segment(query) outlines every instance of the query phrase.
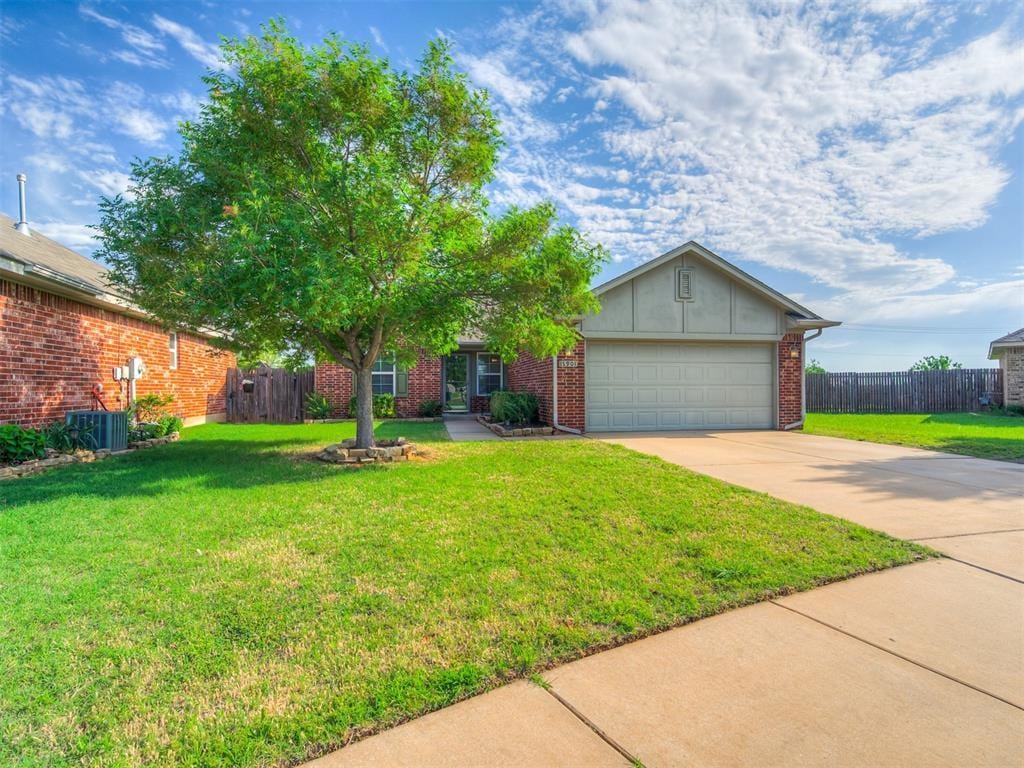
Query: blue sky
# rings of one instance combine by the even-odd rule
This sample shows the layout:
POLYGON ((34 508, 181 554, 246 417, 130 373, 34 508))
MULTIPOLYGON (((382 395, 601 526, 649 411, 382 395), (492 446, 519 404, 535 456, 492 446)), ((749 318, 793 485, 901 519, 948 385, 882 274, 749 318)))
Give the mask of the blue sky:
POLYGON ((924 354, 948 354, 970 366, 984 366, 988 340, 1024 325, 1024 46, 1024 13, 1013 3, 934 3, 898 0, 827 4, 578 2, 534 3, 101 2, 77 3, 2 0, 0 23, 0 211, 17 213, 16 172, 29 174, 30 221, 41 231, 87 254, 99 196, 124 190, 131 157, 175 152, 177 121, 195 115, 204 93, 200 77, 206 67, 218 67, 218 38, 255 32, 270 15, 282 15, 296 35, 312 44, 331 31, 369 46, 398 67, 411 68, 428 40, 441 34, 453 42, 459 66, 491 94, 508 142, 490 195, 498 206, 552 199, 564 218, 607 246, 614 258, 601 278, 609 278, 690 239, 697 240, 773 286, 845 325, 812 342, 809 353, 831 370, 904 369, 924 354))

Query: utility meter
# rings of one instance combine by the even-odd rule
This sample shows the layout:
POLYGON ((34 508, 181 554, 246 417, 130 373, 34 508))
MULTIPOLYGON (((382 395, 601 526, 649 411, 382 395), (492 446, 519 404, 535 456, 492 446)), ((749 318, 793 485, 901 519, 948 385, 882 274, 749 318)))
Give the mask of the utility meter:
POLYGON ((132 357, 128 359, 127 372, 127 380, 136 380, 142 378, 145 372, 145 368, 140 357, 132 357))

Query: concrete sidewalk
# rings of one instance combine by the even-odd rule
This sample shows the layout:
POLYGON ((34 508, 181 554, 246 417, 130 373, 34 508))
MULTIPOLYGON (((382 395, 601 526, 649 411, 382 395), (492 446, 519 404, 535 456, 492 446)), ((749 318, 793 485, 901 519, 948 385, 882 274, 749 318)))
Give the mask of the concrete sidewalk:
POLYGON ((744 433, 612 436, 608 439, 734 482, 924 542, 955 557, 906 566, 733 611, 577 661, 546 673, 548 691, 523 681, 421 718, 315 761, 317 768, 357 766, 574 766, 642 764, 646 766, 1014 766, 1024 764, 1024 592, 1021 537, 1024 526, 1024 467, 802 434, 744 433))

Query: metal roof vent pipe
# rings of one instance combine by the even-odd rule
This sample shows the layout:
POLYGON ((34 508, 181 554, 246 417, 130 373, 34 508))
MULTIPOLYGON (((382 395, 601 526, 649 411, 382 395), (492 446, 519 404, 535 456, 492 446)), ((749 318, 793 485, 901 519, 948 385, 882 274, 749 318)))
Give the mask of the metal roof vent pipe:
POLYGON ((17 231, 27 236, 31 235, 27 219, 26 196, 26 186, 27 176, 23 173, 18 173, 17 178, 19 189, 19 198, 20 218, 15 227, 17 231))

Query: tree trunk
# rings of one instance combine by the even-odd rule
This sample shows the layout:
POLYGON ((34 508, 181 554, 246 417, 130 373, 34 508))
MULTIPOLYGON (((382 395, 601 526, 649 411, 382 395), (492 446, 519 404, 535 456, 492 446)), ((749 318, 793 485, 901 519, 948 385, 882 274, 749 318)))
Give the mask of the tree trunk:
POLYGON ((373 398, 372 387, 372 368, 354 370, 353 375, 356 394, 356 448, 369 448, 374 446, 374 431, 372 402, 373 398))

